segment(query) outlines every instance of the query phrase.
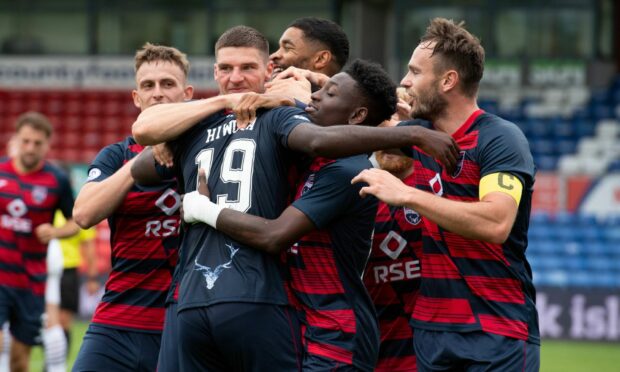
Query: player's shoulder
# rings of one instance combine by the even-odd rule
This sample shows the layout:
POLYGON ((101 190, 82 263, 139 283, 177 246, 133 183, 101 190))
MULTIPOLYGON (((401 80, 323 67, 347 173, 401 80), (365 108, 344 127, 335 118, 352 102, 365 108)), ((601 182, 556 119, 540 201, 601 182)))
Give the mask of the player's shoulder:
POLYGON ((485 135, 492 136, 510 136, 525 137, 522 131, 516 124, 491 113, 485 112, 476 119, 478 130, 485 135))
POLYGON ((60 182, 68 182, 69 178, 69 175, 59 166, 48 161, 45 161, 43 168, 41 170, 45 173, 51 174, 52 175, 60 182))
POLYGON ((281 106, 259 112, 258 120, 267 120, 271 121, 274 119, 296 119, 300 121, 310 122, 310 120, 307 116, 304 110, 298 107, 294 106, 281 106))
POLYGON ((328 167, 332 167, 338 172, 346 176, 354 176, 365 169, 372 168, 372 164, 366 155, 362 154, 358 155, 336 159, 333 163, 329 164, 328 167))

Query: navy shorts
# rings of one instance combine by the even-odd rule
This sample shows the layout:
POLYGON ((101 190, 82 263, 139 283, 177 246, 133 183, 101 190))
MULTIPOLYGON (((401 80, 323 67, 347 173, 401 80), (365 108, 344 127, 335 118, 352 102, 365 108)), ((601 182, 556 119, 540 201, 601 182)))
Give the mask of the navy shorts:
POLYGON ((540 363, 540 345, 529 343, 525 341, 480 331, 467 333, 431 331, 415 328, 414 347, 417 358, 418 372, 433 371, 470 371, 535 372, 539 371, 540 363))
POLYGON ((42 317, 45 305, 43 296, 37 296, 28 290, 17 289, 0 286, 0 324, 4 324, 7 320, 10 325, 10 332, 18 341, 31 346, 41 344, 42 317))
POLYGON ((161 341, 161 346, 157 366, 157 372, 175 372, 180 370, 179 359, 178 338, 177 303, 171 303, 167 305, 166 310, 163 331, 161 341))
POLYGON ((221 303, 205 307, 188 309, 178 312, 179 346, 179 355, 182 371, 299 371, 301 367, 301 349, 299 321, 294 310, 288 306, 256 303, 221 303))
POLYGON ((60 285, 61 296, 60 305, 61 309, 69 311, 73 313, 77 313, 79 308, 79 295, 80 283, 77 268, 67 268, 63 270, 60 285))
POLYGON ((72 371, 99 371, 103 372, 120 371, 155 371, 156 369, 161 337, 160 333, 149 333, 117 329, 91 324, 88 329, 83 339, 82 344, 74 365, 72 371))

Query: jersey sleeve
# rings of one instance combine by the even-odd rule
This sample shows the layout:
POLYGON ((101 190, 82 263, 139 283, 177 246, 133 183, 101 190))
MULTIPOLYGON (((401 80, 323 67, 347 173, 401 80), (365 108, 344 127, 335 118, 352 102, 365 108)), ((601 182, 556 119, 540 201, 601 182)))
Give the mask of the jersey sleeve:
POLYGON ((89 167, 87 182, 100 182, 106 179, 112 175, 124 165, 124 153, 121 143, 116 143, 111 145, 110 145, 101 150, 89 167))
POLYGON ((500 172, 510 173, 518 177, 524 185, 531 185, 533 181, 535 170, 532 156, 529 149, 529 145, 523 133, 514 125, 510 123, 501 121, 487 126, 480 136, 479 153, 480 174, 481 178, 489 174, 500 172))
POLYGON ((312 185, 307 182, 305 187, 310 187, 303 195, 291 204, 306 215, 314 224, 319 229, 326 227, 335 219, 339 216, 341 211, 351 212, 351 208, 355 208, 357 205, 356 201, 360 198, 359 194, 360 184, 351 185, 351 179, 360 172, 364 168, 360 168, 347 166, 346 162, 339 161, 322 167, 315 175, 312 185))
POLYGON ((66 174, 59 172, 57 177, 58 177, 59 186, 60 192, 59 194, 58 209, 62 212, 66 219, 72 218, 72 212, 74 204, 74 200, 73 193, 69 180, 66 174))
MULTIPOLYGON (((269 124, 277 137, 280 144, 286 148, 288 148, 288 137, 292 130, 298 125, 304 123, 309 123, 311 122, 304 111, 296 107, 285 106, 283 107, 278 107, 266 112, 265 119, 269 120, 269 124)), ((263 125, 267 123, 261 123, 257 125, 263 125)))
MULTIPOLYGON (((411 119, 413 120, 402 121, 397 124, 397 127, 416 126, 422 126, 426 128, 431 129, 433 128, 432 124, 428 121, 420 119, 411 119)), ((414 157, 413 152, 414 154, 414 150, 413 146, 408 146, 410 147, 405 147, 400 149, 401 153, 402 151, 405 156, 412 158, 414 157)))

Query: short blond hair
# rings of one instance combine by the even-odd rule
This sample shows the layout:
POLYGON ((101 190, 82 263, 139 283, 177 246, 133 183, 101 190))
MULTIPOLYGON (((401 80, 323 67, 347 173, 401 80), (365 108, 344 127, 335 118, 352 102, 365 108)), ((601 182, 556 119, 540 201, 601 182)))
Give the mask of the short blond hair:
POLYGON ((140 67, 145 63, 149 62, 160 61, 170 62, 176 64, 183 72, 186 78, 188 76, 190 68, 190 64, 187 58, 187 55, 176 48, 162 45, 157 45, 147 42, 143 47, 136 52, 135 57, 135 71, 137 72, 140 67))

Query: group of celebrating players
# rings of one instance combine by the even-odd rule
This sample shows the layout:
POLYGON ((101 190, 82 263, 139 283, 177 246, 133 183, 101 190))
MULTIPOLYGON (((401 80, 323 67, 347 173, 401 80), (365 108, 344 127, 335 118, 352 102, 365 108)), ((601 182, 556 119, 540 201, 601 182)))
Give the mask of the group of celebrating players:
POLYGON ((90 227, 107 218, 111 230, 112 270, 72 370, 77 371, 457 371, 464 370, 538 371, 540 342, 532 276, 525 254, 535 168, 526 138, 515 125, 478 108, 476 100, 484 65, 484 48, 462 25, 442 18, 433 19, 412 54, 400 91, 379 65, 359 59, 348 64, 349 46, 346 34, 334 22, 316 18, 303 18, 293 21, 280 38, 279 49, 270 55, 267 39, 252 27, 236 26, 223 33, 215 45, 214 75, 220 95, 192 101, 193 87, 187 83, 189 63, 185 55, 174 47, 146 44, 135 56, 136 87, 131 96, 141 112, 132 128, 133 136, 104 148, 89 167, 88 179, 75 201, 72 214, 66 178, 44 160, 42 149, 34 159, 28 152, 38 140, 45 147, 52 132, 26 120, 17 126, 18 155, 0 162, 0 207, 3 213, 0 240, 0 321, 10 320, 12 337, 26 350, 35 343, 42 303, 46 242, 35 232, 58 207, 81 227, 90 227))

